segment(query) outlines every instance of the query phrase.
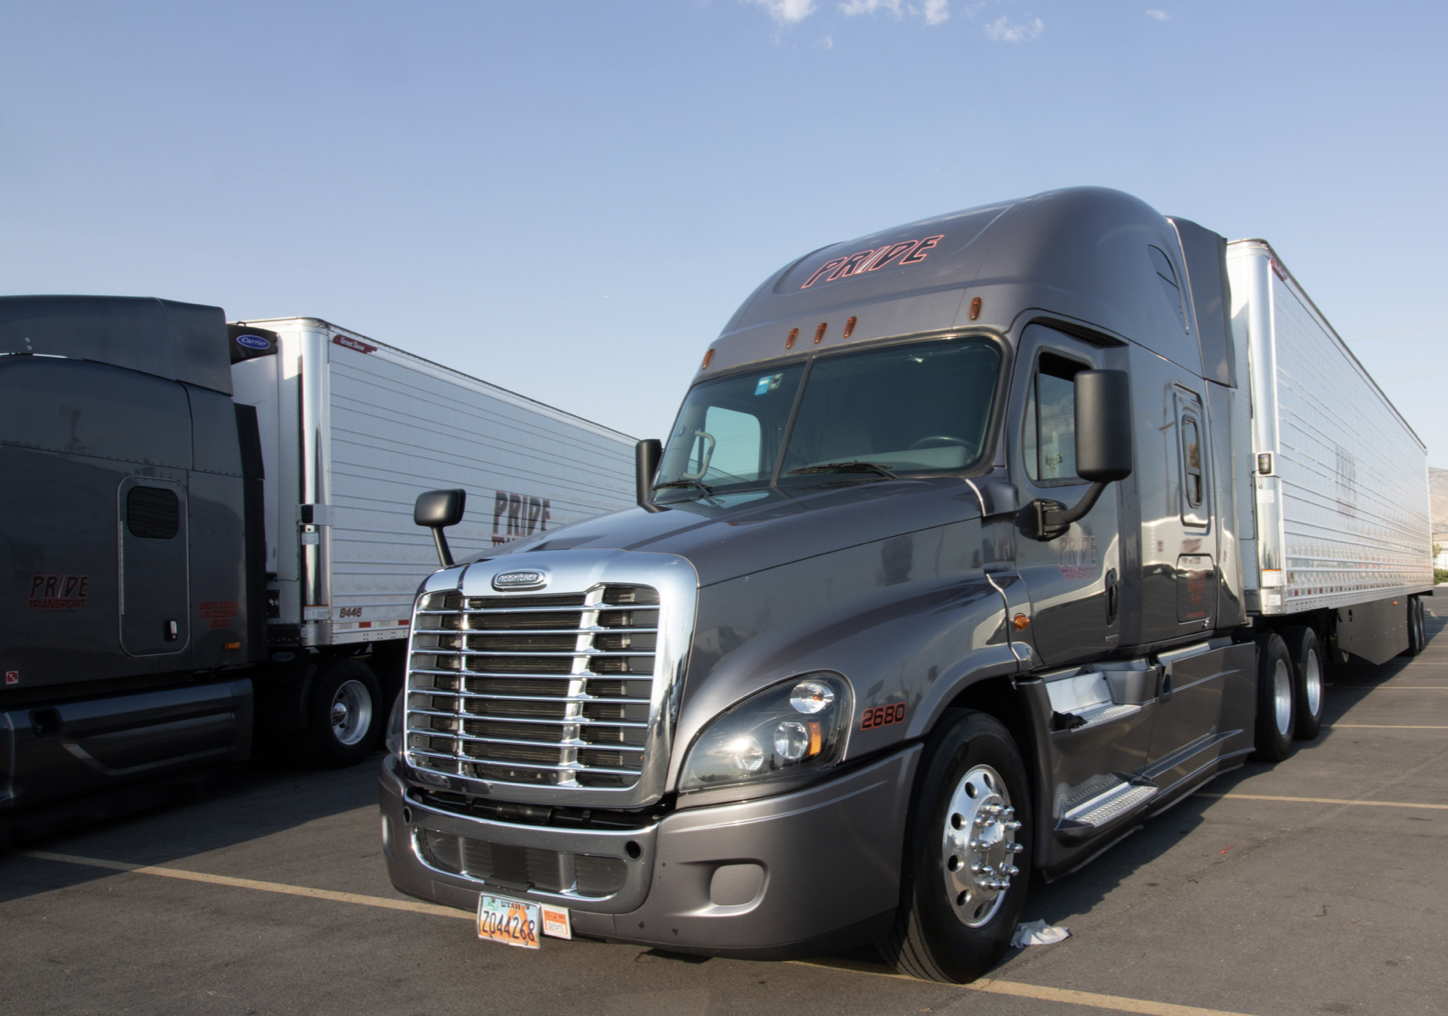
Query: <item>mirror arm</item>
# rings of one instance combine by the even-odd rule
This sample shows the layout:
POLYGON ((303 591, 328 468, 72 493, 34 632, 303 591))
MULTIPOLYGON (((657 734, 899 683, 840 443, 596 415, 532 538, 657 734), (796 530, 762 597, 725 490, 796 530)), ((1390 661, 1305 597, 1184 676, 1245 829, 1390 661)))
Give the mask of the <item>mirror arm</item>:
POLYGON ((441 526, 430 527, 434 537, 436 548, 440 562, 443 567, 451 567, 455 564, 441 526))
POLYGON ((1017 517, 1023 534, 1038 541, 1048 542, 1066 534, 1071 524, 1083 518, 1091 511, 1108 485, 1108 481, 1095 481, 1074 507, 1068 508, 1059 502, 1042 499, 1032 500, 1017 517))

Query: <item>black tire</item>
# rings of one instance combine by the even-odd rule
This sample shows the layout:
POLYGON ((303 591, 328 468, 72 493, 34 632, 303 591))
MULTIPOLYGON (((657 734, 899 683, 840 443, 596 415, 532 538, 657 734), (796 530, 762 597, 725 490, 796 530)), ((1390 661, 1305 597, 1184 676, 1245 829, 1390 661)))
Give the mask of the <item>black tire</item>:
POLYGON ((1291 657, 1282 636, 1272 633, 1258 643, 1257 685, 1254 760, 1276 763, 1289 756, 1295 725, 1296 701, 1294 671, 1291 657))
POLYGON ((1325 703, 1325 675, 1324 658, 1316 634, 1310 627, 1299 626, 1283 630, 1282 635, 1293 664, 1295 713, 1294 734, 1298 740, 1313 740, 1320 731, 1325 703))
POLYGON ((304 760, 323 768, 344 768, 360 762, 373 751, 387 721, 376 677, 366 664, 357 659, 338 659, 324 662, 313 679, 306 705, 307 727, 301 747, 304 760))
POLYGON ((1407 622, 1409 641, 1409 645, 1402 655, 1411 656, 1419 655, 1426 646, 1426 635, 1424 614, 1421 600, 1416 597, 1408 599, 1407 622))
POLYGON ((944 715, 927 744, 908 827, 900 907, 894 931, 880 947, 885 959, 903 973, 927 980, 966 983, 986 973, 1008 948, 1028 891, 1033 828, 1024 763, 1009 733, 997 720, 981 712, 956 710, 944 715), (971 858, 983 867, 980 873, 970 873, 971 858), (977 849, 976 844, 989 840, 989 848, 977 849))

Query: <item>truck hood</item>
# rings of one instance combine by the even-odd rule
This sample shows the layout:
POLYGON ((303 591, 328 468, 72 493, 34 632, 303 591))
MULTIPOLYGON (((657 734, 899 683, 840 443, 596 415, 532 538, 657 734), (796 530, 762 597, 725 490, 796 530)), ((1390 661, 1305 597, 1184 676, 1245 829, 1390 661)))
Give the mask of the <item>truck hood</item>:
MULTIPOLYGON (((928 480, 880 480, 790 491, 755 491, 670 504, 669 510, 653 513, 637 508, 603 516, 506 546, 503 555, 580 549, 678 554, 693 564, 702 587, 854 546, 982 516, 982 503, 975 486, 966 479, 948 477, 928 480)), ((474 560, 497 559, 496 550, 474 560)))

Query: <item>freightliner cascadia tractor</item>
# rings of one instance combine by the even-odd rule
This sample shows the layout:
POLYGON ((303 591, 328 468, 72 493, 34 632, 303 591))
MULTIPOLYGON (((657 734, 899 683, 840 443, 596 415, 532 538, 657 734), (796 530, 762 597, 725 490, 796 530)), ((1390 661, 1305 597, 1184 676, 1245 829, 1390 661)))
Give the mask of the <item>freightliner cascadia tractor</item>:
MULTIPOLYGON (((770 958, 875 944, 904 972, 958 982, 985 972, 1007 948, 1031 879, 1064 877, 1155 814, 1251 757, 1278 761, 1322 723, 1325 663, 1354 655, 1376 664, 1424 644, 1422 596, 1432 590, 1425 449, 1264 241, 1233 242, 1114 190, 1073 188, 913 223, 809 253, 766 279, 707 349, 666 444, 640 443, 637 507, 532 538, 435 572, 417 597, 405 696, 392 715, 381 788, 385 848, 393 882, 409 894, 479 911, 479 934, 532 946, 545 934, 591 936, 695 953, 770 958)), ((417 521, 440 529, 458 520, 454 491, 422 497, 417 521)))

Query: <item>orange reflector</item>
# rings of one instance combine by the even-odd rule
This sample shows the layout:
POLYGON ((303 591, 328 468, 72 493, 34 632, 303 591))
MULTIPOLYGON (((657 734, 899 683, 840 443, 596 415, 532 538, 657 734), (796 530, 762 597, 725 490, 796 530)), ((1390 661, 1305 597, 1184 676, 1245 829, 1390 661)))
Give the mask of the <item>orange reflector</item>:
POLYGON ((826 332, 827 326, 827 322, 821 322, 818 326, 813 340, 816 345, 822 341, 826 332))
POLYGON ((799 329, 796 327, 789 332, 785 345, 786 349, 791 349, 794 345, 798 337, 799 329))
POLYGON ((1023 630, 1030 625, 1030 618, 1026 615, 1022 613, 1017 613, 1013 620, 1013 627, 1018 631, 1023 630))
POLYGON ((822 748, 821 727, 820 722, 811 722, 808 724, 810 733, 810 742, 808 755, 813 756, 819 754, 822 748))
POLYGON ((969 319, 973 321, 978 319, 981 312, 982 300, 979 296, 973 298, 970 304, 969 319))
POLYGON ((233 651, 241 649, 241 642, 237 641, 224 643, 224 651, 233 651))
POLYGON ((397 623, 402 626, 408 626, 410 623, 409 619, 400 619, 397 623))
POLYGON ((701 370, 707 370, 709 367, 714 355, 714 349, 712 348, 706 352, 702 365, 701 370))
POLYGON ((847 321, 843 333, 843 338, 848 339, 850 338, 854 330, 857 321, 856 317, 852 316, 847 321))

